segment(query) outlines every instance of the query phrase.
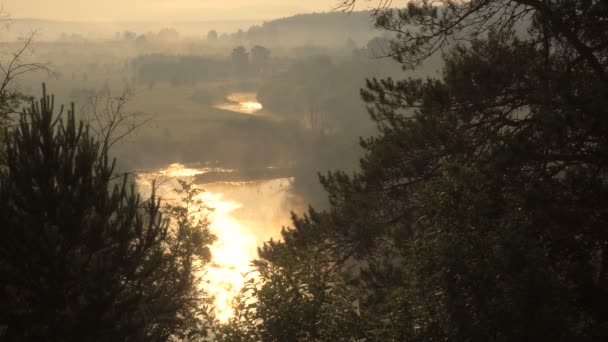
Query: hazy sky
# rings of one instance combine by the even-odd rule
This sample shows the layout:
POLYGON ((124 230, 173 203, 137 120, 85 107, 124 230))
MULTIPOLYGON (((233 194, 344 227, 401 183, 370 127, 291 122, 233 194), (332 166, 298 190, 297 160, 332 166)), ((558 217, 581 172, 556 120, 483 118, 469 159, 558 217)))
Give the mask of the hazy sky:
POLYGON ((4 10, 14 18, 34 18, 77 21, 113 21, 182 20, 190 21, 195 20, 232 20, 255 19, 271 19, 299 13, 329 11, 337 5, 340 0, 0 0, 4 5, 4 10))

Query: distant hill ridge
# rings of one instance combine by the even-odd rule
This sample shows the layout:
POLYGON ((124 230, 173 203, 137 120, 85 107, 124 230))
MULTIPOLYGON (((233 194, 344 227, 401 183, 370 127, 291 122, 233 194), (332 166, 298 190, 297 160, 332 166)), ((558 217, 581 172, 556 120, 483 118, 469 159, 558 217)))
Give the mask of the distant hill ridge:
POLYGON ((358 12, 329 12, 301 14, 289 17, 272 20, 259 25, 252 26, 244 33, 244 38, 249 41, 270 44, 300 44, 308 41, 312 44, 328 45, 345 42, 348 38, 358 43, 364 43, 374 36, 379 35, 379 31, 374 29, 371 15, 372 11, 360 11, 358 12))
POLYGON ((7 30, 0 35, 4 39, 14 39, 28 32, 35 31, 39 33, 39 40, 56 40, 63 34, 69 35, 77 34, 89 39, 108 39, 113 37, 117 32, 132 31, 138 34, 144 34, 148 32, 155 32, 168 27, 175 28, 182 36, 192 38, 204 38, 209 30, 215 30, 220 33, 228 34, 230 38, 254 43, 277 44, 303 44, 308 42, 323 45, 332 44, 350 39, 362 43, 377 35, 378 31, 374 30, 370 11, 349 12, 336 12, 307 13, 260 22, 259 20, 221 20, 187 21, 178 22, 174 21, 161 22, 157 21, 125 22, 126 21, 104 22, 63 21, 30 18, 19 18, 11 19, 7 30))

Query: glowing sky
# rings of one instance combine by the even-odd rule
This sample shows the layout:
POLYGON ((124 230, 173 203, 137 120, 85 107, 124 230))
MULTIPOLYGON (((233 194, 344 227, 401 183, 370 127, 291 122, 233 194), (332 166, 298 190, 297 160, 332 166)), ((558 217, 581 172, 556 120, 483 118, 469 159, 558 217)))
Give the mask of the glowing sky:
POLYGON ((50 0, 3 0, 4 11, 9 13, 13 18, 32 18, 74 21, 138 21, 171 20, 197 21, 222 20, 271 19, 301 13, 331 11, 341 0, 50 0))

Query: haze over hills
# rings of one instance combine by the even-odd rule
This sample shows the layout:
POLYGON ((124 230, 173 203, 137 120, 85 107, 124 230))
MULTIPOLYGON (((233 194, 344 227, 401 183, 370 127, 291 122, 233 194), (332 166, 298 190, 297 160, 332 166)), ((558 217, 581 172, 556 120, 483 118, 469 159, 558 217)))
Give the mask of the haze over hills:
POLYGON ((0 15, 0 341, 196 341, 219 342, 262 341, 463 341, 474 342, 535 341, 603 342, 608 333, 608 95, 608 0, 401 0, 52 0, 1 0, 0 15), (331 11, 339 4, 358 4, 351 12, 331 11))
MULTIPOLYGON (((330 11, 340 4, 341 0, 234 0, 226 1, 204 0, 114 0, 97 1, 89 0, 54 0, 51 6, 42 6, 40 0, 3 0, 4 9, 14 18, 36 18, 57 20, 96 21, 162 21, 166 20, 181 21, 238 20, 256 20, 260 21, 302 13, 325 11, 330 11)), ((360 6, 356 9, 361 9, 368 6, 360 6)))
POLYGON ((184 38, 199 39, 205 37, 208 31, 214 30, 221 34, 231 34, 237 39, 245 39, 257 43, 276 44, 280 43, 291 44, 298 44, 309 41, 317 44, 326 45, 339 40, 343 41, 350 38, 358 42, 363 43, 379 33, 373 29, 368 11, 347 13, 341 12, 314 13, 303 14, 266 21, 254 20, 243 20, 159 21, 121 21, 101 22, 65 21, 30 18, 11 19, 7 24, 7 28, 2 35, 2 40, 13 40, 33 31, 37 32, 37 41, 54 41, 62 37, 75 35, 87 39, 113 39, 118 32, 130 31, 140 35, 150 32, 157 32, 164 28, 173 28, 184 38))
POLYGON ((94 39, 108 39, 114 37, 116 32, 131 31, 142 34, 150 31, 156 32, 163 28, 169 27, 174 28, 185 36, 196 37, 202 37, 206 35, 209 30, 213 29, 221 33, 227 33, 236 31, 240 28, 246 28, 261 22, 258 20, 220 20, 198 21, 126 21, 104 22, 64 21, 29 18, 23 18, 19 19, 11 19, 7 26, 8 28, 2 35, 4 39, 17 39, 25 33, 36 31, 38 34, 37 41, 53 41, 58 39, 63 34, 71 35, 78 34, 85 38, 94 39))
POLYGON ((266 22, 261 25, 252 27, 244 34, 248 40, 256 43, 272 45, 293 45, 303 42, 313 43, 317 45, 332 45, 337 42, 344 43, 347 39, 361 44, 376 36, 380 35, 380 32, 374 29, 371 19, 371 12, 365 11, 348 13, 340 12, 318 13, 301 14, 285 18, 278 19, 266 22))

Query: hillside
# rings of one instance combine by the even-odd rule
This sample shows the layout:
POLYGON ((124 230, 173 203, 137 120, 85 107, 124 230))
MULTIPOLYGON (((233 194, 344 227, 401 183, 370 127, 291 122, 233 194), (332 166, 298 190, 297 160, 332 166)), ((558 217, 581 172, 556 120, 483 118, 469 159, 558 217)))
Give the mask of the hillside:
POLYGON ((252 43, 270 45, 294 46, 312 44, 324 46, 334 46, 338 44, 345 44, 349 40, 356 44, 364 44, 375 36, 380 35, 380 31, 375 30, 372 25, 371 12, 365 11, 348 13, 340 12, 318 13, 303 14, 274 20, 250 27, 246 32, 238 32, 232 35, 234 39, 242 39, 252 43))
POLYGON ((54 41, 58 39, 112 39, 118 32, 131 31, 139 35, 149 32, 155 32, 168 27, 173 28, 180 33, 183 38, 196 39, 205 39, 208 30, 216 30, 226 40, 269 46, 300 46, 307 45, 328 46, 332 47, 344 45, 348 42, 363 45, 372 38, 379 35, 379 31, 374 30, 369 11, 347 13, 337 12, 303 14, 261 22, 252 20, 216 21, 172 21, 164 22, 142 21, 120 22, 95 22, 61 21, 34 19, 11 19, 2 35, 2 40, 12 40, 36 30, 38 41, 54 41))

